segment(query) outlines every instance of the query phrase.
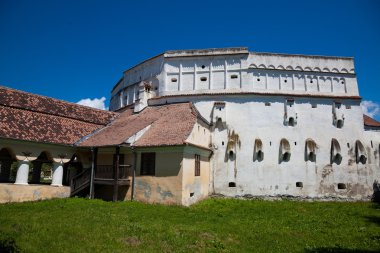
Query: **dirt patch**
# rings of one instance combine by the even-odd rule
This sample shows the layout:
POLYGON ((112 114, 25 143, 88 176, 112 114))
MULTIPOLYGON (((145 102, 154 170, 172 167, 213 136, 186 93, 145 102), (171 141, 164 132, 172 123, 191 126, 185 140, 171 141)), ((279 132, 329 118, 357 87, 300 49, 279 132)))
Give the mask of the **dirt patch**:
POLYGON ((139 237, 134 236, 131 236, 124 238, 124 240, 123 240, 126 245, 131 246, 137 246, 141 244, 141 241, 137 238, 139 237))

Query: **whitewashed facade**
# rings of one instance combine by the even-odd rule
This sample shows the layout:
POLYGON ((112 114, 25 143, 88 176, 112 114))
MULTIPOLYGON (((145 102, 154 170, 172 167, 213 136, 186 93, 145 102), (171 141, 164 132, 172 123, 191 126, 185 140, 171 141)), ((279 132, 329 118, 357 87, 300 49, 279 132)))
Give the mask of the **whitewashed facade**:
POLYGON ((139 112, 147 106, 188 101, 192 102, 204 118, 210 122, 211 126, 212 139, 209 145, 214 153, 211 159, 209 192, 231 196, 255 195, 259 196, 288 195, 306 197, 348 197, 358 199, 365 198, 372 194, 374 181, 380 179, 380 133, 372 129, 364 129, 362 112, 353 58, 263 53, 250 52, 245 48, 169 51, 145 61, 126 71, 121 79, 112 90, 110 108, 114 111, 134 107, 135 112, 139 112))

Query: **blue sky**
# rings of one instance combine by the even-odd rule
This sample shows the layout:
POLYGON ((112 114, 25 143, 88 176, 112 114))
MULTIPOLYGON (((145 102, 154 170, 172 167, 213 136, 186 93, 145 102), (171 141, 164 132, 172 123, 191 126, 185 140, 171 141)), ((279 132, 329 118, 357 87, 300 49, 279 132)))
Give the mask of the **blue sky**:
POLYGON ((180 49, 209 48, 246 46, 252 51, 343 56, 355 56, 355 64, 360 92, 363 100, 372 101, 379 112, 375 117, 380 120, 380 98, 378 76, 380 69, 380 1, 373 0, 345 1, 322 0, 318 1, 279 0, 267 1, 205 1, 128 1, 70 0, 28 1, 0 0, 0 84, 6 86, 73 102, 86 98, 100 98, 104 96, 108 105, 111 88, 120 78, 123 71, 143 60, 167 50, 180 49))

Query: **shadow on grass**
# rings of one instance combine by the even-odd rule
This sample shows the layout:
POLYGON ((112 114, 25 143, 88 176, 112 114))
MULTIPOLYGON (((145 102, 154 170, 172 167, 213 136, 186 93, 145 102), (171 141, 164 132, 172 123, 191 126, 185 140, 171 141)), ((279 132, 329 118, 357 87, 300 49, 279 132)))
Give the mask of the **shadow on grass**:
POLYGON ((3 253, 11 253, 20 252, 20 250, 16 243, 14 239, 10 237, 6 237, 8 238, 0 239, 0 252, 3 253))
POLYGON ((305 253, 344 253, 371 253, 380 252, 377 250, 370 250, 354 249, 350 249, 338 247, 320 247, 322 248, 306 249, 305 248, 305 253))

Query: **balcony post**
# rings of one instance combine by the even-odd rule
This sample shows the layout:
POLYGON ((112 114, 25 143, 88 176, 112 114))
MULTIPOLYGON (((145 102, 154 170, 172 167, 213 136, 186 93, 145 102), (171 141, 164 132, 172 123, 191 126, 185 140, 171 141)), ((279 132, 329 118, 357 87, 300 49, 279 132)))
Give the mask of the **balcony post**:
POLYGON ((90 194, 89 198, 92 199, 94 198, 94 179, 96 167, 97 162, 97 158, 98 148, 91 148, 92 156, 92 163, 90 179, 90 194))
POLYGON ((118 145, 116 148, 116 157, 114 167, 114 183, 113 200, 114 202, 118 200, 118 181, 119 173, 120 155, 120 148, 118 145))

